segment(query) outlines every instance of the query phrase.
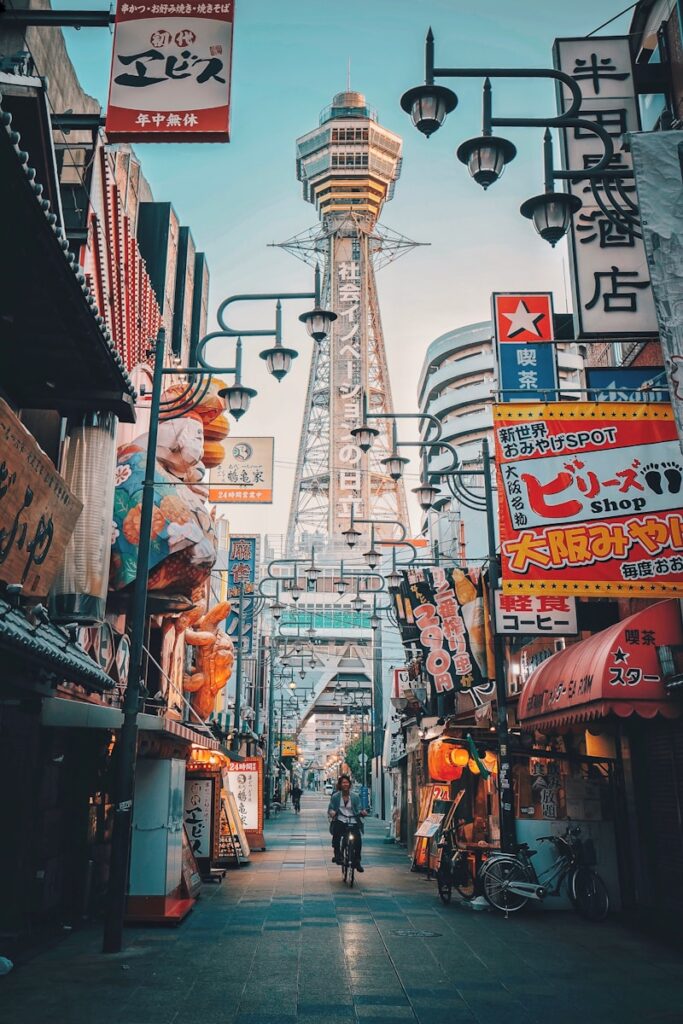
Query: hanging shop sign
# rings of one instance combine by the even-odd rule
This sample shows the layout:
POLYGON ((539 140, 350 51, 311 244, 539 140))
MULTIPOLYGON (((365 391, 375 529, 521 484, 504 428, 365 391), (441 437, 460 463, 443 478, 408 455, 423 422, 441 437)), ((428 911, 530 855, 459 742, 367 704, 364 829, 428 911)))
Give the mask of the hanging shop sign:
POLYGON ((683 181, 681 176, 680 131, 667 132, 638 133, 630 136, 631 150, 636 176, 644 242, 653 289, 659 333, 679 436, 683 440, 683 283, 679 270, 683 263, 683 181))
POLYGON ((503 592, 513 594, 567 593, 588 596, 666 596, 679 591, 683 582, 683 464, 671 407, 667 404, 587 403, 512 404, 493 407, 498 481, 503 592))
POLYGON ((229 142, 230 101, 234 0, 212 3, 189 0, 182 3, 160 4, 144 0, 140 3, 118 3, 116 14, 108 105, 105 128, 109 141, 176 142, 229 142))
POLYGON ((596 402, 667 402, 671 399, 667 387, 664 367, 585 367, 586 383, 588 391, 588 400, 596 402))
POLYGON ((253 609, 257 571, 257 553, 258 537, 254 536, 231 537, 229 543, 227 596, 232 606, 226 620, 225 630, 236 644, 239 633, 239 604, 240 584, 242 584, 243 602, 242 631, 242 651, 246 654, 253 654, 254 613, 253 609))
POLYGON ((519 401, 529 398, 536 401, 542 398, 553 400, 557 386, 555 349, 552 343, 554 336, 552 295, 548 293, 493 293, 492 298, 492 316, 494 325, 499 379, 498 386, 504 401, 519 401))
MULTIPOLYGON (((456 568, 404 571, 404 580, 396 599, 401 598, 402 612, 408 624, 408 638, 417 630, 417 641, 422 651, 424 670, 436 694, 463 692, 469 696, 474 706, 479 706, 492 698, 493 688, 488 676, 487 632, 485 621, 482 576, 470 570, 456 568)), ((399 614, 399 624, 404 642, 402 619, 399 614)))
POLYGON ((251 849, 263 848, 263 760, 259 757, 250 757, 241 762, 230 762, 224 775, 229 789, 235 799, 239 816, 251 849))
POLYGON ((273 495, 274 437, 230 437, 225 443, 226 455, 222 462, 210 470, 209 483, 209 502, 220 503, 272 504, 273 495))
POLYGON ((219 791, 213 778, 196 778, 191 776, 186 779, 184 799, 184 822, 190 843, 191 850, 196 858, 210 858, 215 856, 214 819, 218 812, 218 801, 219 791))
MULTIPOLYGON (((601 204, 610 211, 613 196, 624 210, 637 200, 635 183, 627 180, 620 185, 624 198, 612 183, 606 191, 602 182, 596 183, 594 191, 588 179, 569 182, 569 191, 581 200, 583 206, 573 215, 569 239, 576 337, 618 338, 657 334, 657 320, 643 242, 631 229, 621 226, 605 214, 601 204)), ((553 52, 554 66, 572 77, 581 90, 583 101, 578 117, 603 127, 615 145, 611 167, 617 170, 631 170, 632 161, 624 135, 639 129, 639 118, 628 37, 623 37, 556 39, 553 52)), ((581 126, 561 131, 563 165, 565 169, 589 169, 599 162, 604 147, 597 136, 581 126)), ((564 113, 571 101, 571 94, 565 85, 558 86, 558 109, 564 113)))
POLYGON ((7 584, 20 584, 29 596, 42 597, 47 595, 63 560, 65 550, 83 508, 51 461, 6 403, 0 398, 0 582, 7 584))
POLYGON ((576 634, 578 630, 577 623, 576 599, 567 595, 530 595, 506 594, 496 591, 495 598, 497 632, 501 634, 514 635, 530 635, 563 636, 576 634))

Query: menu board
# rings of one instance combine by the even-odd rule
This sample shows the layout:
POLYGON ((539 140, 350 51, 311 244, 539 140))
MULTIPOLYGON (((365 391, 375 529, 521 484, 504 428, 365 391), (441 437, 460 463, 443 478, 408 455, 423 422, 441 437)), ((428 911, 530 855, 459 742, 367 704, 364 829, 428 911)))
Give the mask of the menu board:
POLYGON ((234 797, 241 824, 249 839, 252 849, 262 849, 266 847, 263 838, 263 759, 259 757, 251 757, 239 762, 231 762, 224 774, 225 784, 234 797))

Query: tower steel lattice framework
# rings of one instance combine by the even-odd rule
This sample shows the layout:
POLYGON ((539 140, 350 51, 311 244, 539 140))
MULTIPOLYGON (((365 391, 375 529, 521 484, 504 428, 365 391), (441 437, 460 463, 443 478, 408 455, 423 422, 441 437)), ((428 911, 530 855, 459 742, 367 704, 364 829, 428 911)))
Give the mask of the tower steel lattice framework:
POLYGON ((319 264, 323 273, 323 304, 339 315, 329 338, 313 351, 288 525, 287 544, 289 551, 305 550, 313 543, 338 544, 341 532, 348 527, 352 509, 356 518, 394 519, 408 526, 404 486, 387 475, 381 461, 391 453, 390 421, 377 420, 381 433, 366 459, 349 431, 361 422, 361 392, 365 390, 372 413, 394 411, 374 271, 419 244, 377 224, 384 203, 391 198, 401 167, 402 139, 381 126, 362 94, 348 91, 335 96, 330 106, 322 111, 318 128, 297 139, 297 177, 302 183, 304 199, 317 207, 320 225, 280 245, 308 263, 319 264))

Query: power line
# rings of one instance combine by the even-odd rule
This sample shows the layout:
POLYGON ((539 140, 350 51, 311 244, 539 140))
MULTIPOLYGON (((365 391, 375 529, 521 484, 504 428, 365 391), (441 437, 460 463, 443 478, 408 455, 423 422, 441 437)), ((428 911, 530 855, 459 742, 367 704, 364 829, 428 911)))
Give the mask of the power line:
POLYGON ((586 35, 585 38, 589 38, 604 28, 611 24, 623 15, 638 6, 640 0, 636 0, 636 2, 630 5, 586 35))

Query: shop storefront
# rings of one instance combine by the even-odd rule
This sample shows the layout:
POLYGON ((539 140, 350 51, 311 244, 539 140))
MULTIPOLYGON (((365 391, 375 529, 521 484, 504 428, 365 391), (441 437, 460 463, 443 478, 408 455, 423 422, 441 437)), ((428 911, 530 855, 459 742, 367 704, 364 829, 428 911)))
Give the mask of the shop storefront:
POLYGON ((683 735, 680 700, 671 686, 680 671, 683 631, 678 600, 654 604, 589 638, 553 655, 531 674, 520 696, 517 718, 531 748, 527 769, 516 766, 515 793, 519 841, 528 841, 547 828, 547 820, 577 822, 594 843, 598 869, 607 882, 613 902, 620 893, 624 904, 667 910, 683 908, 683 735))

